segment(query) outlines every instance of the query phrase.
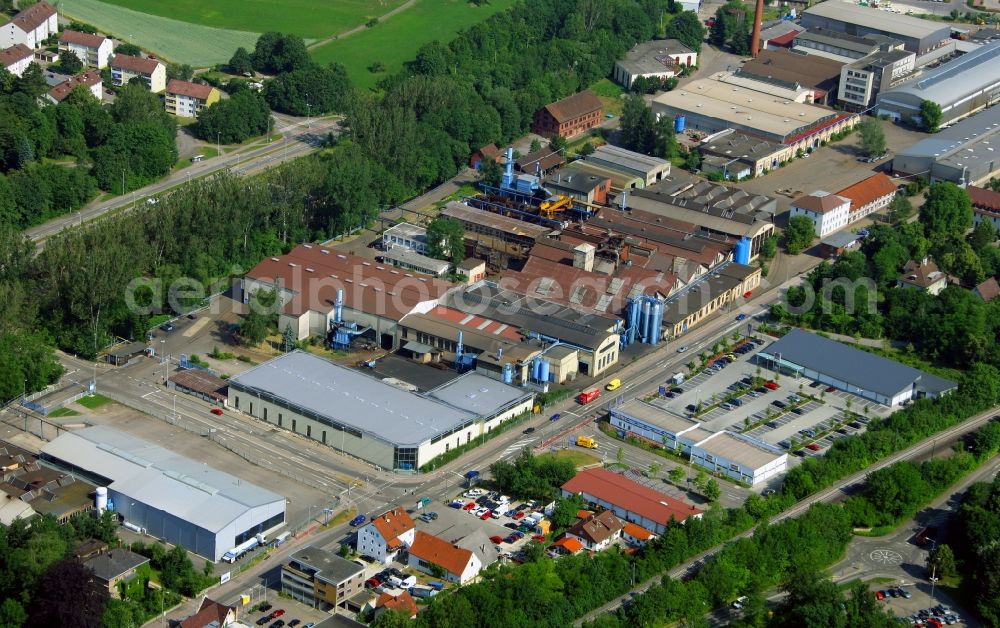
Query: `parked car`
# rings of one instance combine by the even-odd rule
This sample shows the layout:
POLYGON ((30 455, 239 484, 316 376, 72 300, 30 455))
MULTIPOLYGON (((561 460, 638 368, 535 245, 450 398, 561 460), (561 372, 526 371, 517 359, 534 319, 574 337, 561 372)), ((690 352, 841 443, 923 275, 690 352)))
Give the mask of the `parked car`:
POLYGON ((168 322, 163 324, 160 327, 161 330, 168 333, 173 331, 175 328, 174 324, 168 322))
POLYGON ((256 625, 261 626, 265 625, 266 624, 271 621, 271 619, 268 615, 264 615, 256 621, 256 625))
POLYGON ((772 381, 769 381, 764 383, 764 387, 770 390, 777 390, 781 387, 777 383, 772 381))
POLYGON ((676 350, 678 354, 679 353, 685 353, 688 349, 688 347, 686 346, 681 346, 676 350))
POLYGON ((825 390, 825 392, 830 393, 835 392, 836 390, 836 388, 832 386, 828 386, 825 390))
POLYGON ((772 405, 780 409, 784 409, 788 406, 785 403, 779 400, 776 400, 771 402, 771 406, 772 405))
POLYGON ((456 500, 449 503, 449 507, 456 509, 460 509, 464 506, 464 502, 460 500, 456 500))
POLYGON ((878 601, 883 601, 886 597, 885 591, 880 590, 875 592, 875 596, 878 601))
POLYGON ((523 430, 524 435, 525 434, 530 434, 535 432, 535 428, 533 427, 529 427, 523 430))
POLYGON ((807 448, 812 451, 818 451, 821 449, 819 445, 815 443, 810 443, 806 445, 806 449, 807 448))
POLYGON ((276 609, 271 615, 272 618, 275 619, 282 617, 285 613, 285 609, 276 609))
POLYGON ((525 513, 523 511, 519 511, 514 514, 512 518, 516 521, 518 521, 524 518, 525 517, 525 513))
POLYGON ((469 511, 473 510, 476 506, 475 502, 470 501, 464 505, 463 510, 468 511, 469 511))
POLYGON ((498 535, 494 535, 494 536, 489 537, 491 542, 495 544, 498 544, 502 542, 502 537, 498 535))
POLYGON ((261 604, 258 610, 265 613, 269 611, 273 608, 272 604, 265 602, 265 603, 261 604))
POLYGON ((290 628, 293 628, 301 623, 301 620, 297 619, 293 619, 287 623, 290 628))
POLYGON ((732 603, 732 607, 736 609, 742 609, 744 604, 747 602, 748 598, 747 596, 741 596, 732 603))
POLYGON ((532 539, 538 542, 543 542, 546 540, 545 539, 544 535, 536 534, 532 536, 532 539))
POLYGON ((504 524, 504 527, 508 528, 512 530, 516 530, 518 526, 515 522, 509 522, 504 524))
POLYGON ((482 520, 487 520, 491 518, 492 514, 492 512, 488 510, 485 510, 487 511, 478 517, 482 520))
POLYGON ((805 414, 806 412, 804 409, 800 408, 794 408, 790 411, 793 413, 800 416, 805 414))

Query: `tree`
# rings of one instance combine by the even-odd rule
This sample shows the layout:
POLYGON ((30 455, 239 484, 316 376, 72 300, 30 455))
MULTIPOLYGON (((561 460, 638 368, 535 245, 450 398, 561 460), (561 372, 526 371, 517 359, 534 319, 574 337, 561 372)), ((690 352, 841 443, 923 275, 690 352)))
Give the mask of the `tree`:
POLYGON ((994 243, 998 236, 997 230, 990 221, 984 220, 974 227, 973 231, 969 239, 969 245, 977 254, 981 254, 986 248, 994 243))
POLYGON ((690 171, 694 172, 700 169, 702 161, 700 152, 693 149, 689 149, 685 156, 684 168, 690 171))
POLYGON ((564 151, 567 146, 567 142, 565 138, 560 135, 556 134, 550 139, 549 148, 554 152, 564 151))
POLYGON ((58 69, 62 72, 69 75, 75 75, 81 71, 84 67, 84 64, 74 52, 70 50, 64 50, 59 53, 58 69))
POLYGON ((580 147, 579 154, 586 157, 594 153, 596 149, 590 141, 586 142, 580 147))
POLYGON ((18 628, 26 623, 28 616, 23 607, 16 599, 6 598, 0 606, 0 626, 7 628, 18 628))
POLYGON ((815 229, 813 221, 806 216, 799 215, 790 217, 784 233, 784 242, 786 250, 789 254, 795 255, 800 253, 804 249, 809 247, 815 237, 815 229))
POLYGON ((580 496, 575 494, 556 500, 556 505, 549 517, 553 525, 557 528, 564 528, 570 525, 576 518, 578 512, 586 506, 584 499, 580 496))
POLYGON ((73 626, 81 628, 101 628, 101 620, 108 597, 108 590, 96 583, 92 572, 80 563, 72 560, 65 560, 54 565, 45 573, 33 593, 28 612, 30 624, 38 626, 73 626))
POLYGON ((631 94, 626 97, 620 121, 620 127, 622 135, 622 142, 625 148, 646 154, 651 154, 655 148, 656 138, 655 120, 651 110, 646 104, 644 99, 639 94, 631 94))
POLYGON ((715 479, 709 479, 704 485, 703 492, 706 498, 713 502, 717 501, 722 493, 718 483, 715 479))
POLYGON ((923 100, 920 106, 920 117, 922 121, 924 130, 930 133, 936 133, 939 129, 943 114, 942 110, 939 104, 933 101, 927 100, 923 100))
POLYGON ((124 42, 117 45, 114 50, 115 53, 123 55, 141 57, 142 55, 142 51, 140 47, 134 44, 124 42))
POLYGON ((616 460, 617 464, 622 465, 624 464, 624 448, 620 446, 617 450, 616 455, 616 460))
POLYGON ((885 135, 881 125, 877 119, 869 117, 864 119, 857 127, 857 131, 860 138, 860 147, 863 153, 870 158, 874 158, 884 155, 886 151, 886 144, 885 135))
POLYGON ((199 113, 197 122, 191 127, 194 134, 202 140, 214 143, 218 141, 225 144, 234 144, 241 143, 250 138, 265 134, 270 126, 271 112, 264 98, 257 92, 250 90, 243 90, 226 99, 222 100, 203 110, 199 113))
POLYGON ((942 237, 960 238, 972 226, 972 206, 967 192, 951 182, 940 182, 932 185, 920 210, 919 220, 924 226, 926 236, 933 241, 942 237))
POLYGON ((674 466, 669 472, 669 477, 672 482, 676 484, 680 484, 684 479, 686 475, 686 471, 683 467, 679 466, 674 466))
POLYGON ((480 161, 480 167, 478 176, 479 180, 487 185, 497 188, 500 186, 504 172, 504 167, 499 163, 491 159, 480 161))
POLYGON ((533 153, 539 151, 541 148, 541 144, 537 138, 533 138, 530 145, 529 152, 533 153))
POLYGON ((253 73, 253 59, 250 53, 243 47, 238 47, 228 63, 228 68, 231 73, 242 75, 253 73))
POLYGON ((169 80, 175 79, 185 81, 189 81, 193 78, 194 72, 193 68, 188 64, 184 64, 168 63, 165 77, 169 80))
POLYGON ((283 331, 282 350, 285 352, 289 352, 295 349, 297 340, 296 335, 290 323, 288 323, 283 331))
POLYGON ((465 251, 464 236, 464 228, 459 220, 439 217, 429 223, 427 229, 428 255, 437 259, 447 260, 457 266, 464 258, 465 251))
POLYGON ((277 297, 275 293, 271 291, 258 290, 251 295, 248 311, 240 325, 239 334, 244 343, 251 345, 258 345, 266 338, 272 325, 277 321, 276 313, 277 297))
POLYGON ((259 37, 252 57, 254 69, 260 72, 271 74, 279 74, 303 69, 311 64, 304 42, 301 37, 291 34, 284 34, 273 32, 266 32, 259 37))
POLYGON ((658 475, 662 468, 662 464, 654 462, 649 465, 647 472, 649 477, 655 479, 658 475))
POLYGON ((897 194, 890 203, 888 209, 888 216, 890 221, 894 224, 904 223, 909 218, 913 211, 913 207, 908 197, 901 194, 897 194))
POLYGON ((958 573, 956 561, 953 551, 948 544, 941 544, 936 546, 928 556, 927 561, 927 567, 929 571, 935 572, 940 577, 954 577, 958 573))
POLYGON ((350 83, 345 68, 340 64, 332 63, 325 67, 309 63, 292 71, 280 73, 274 80, 267 82, 264 92, 264 97, 271 108, 280 112, 298 116, 315 115, 344 110, 347 106, 350 93, 350 83))
POLYGON ((678 40, 686 46, 696 52, 700 52, 705 35, 705 29, 696 12, 690 11, 682 11, 672 19, 666 30, 666 37, 678 40))

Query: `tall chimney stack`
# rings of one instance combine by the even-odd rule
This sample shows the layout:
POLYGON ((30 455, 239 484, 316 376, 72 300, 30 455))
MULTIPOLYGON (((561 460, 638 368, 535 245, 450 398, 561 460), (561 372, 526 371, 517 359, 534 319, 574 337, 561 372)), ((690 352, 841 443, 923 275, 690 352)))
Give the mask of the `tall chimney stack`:
POLYGON ((752 57, 757 57, 759 52, 761 27, 764 8, 763 0, 756 0, 756 6, 755 10, 750 51, 752 57))

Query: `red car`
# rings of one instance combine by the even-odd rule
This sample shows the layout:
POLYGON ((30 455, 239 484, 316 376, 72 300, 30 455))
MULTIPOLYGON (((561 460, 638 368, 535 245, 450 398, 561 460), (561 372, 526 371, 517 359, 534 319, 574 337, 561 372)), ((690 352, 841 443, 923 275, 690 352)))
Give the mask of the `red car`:
POLYGON ((771 390, 776 390, 781 387, 777 384, 778 383, 772 381, 768 381, 763 384, 764 386, 765 387, 771 390))
POLYGON ((821 449, 819 445, 815 443, 811 443, 805 446, 812 451, 818 451, 821 449))
POLYGON ((218 416, 222 416, 224 411, 220 408, 212 408, 210 412, 214 415, 218 416))
POLYGON ((544 536, 539 534, 532 535, 532 539, 538 542, 542 542, 546 541, 544 536))
POLYGON ((488 511, 479 517, 482 520, 487 520, 491 518, 492 514, 490 511, 488 511))
POLYGON ((279 618, 285 614, 285 610, 281 609, 278 609, 271 614, 271 619, 275 619, 279 618))
POLYGON ((475 502, 468 502, 463 508, 464 511, 469 511, 475 508, 476 506, 475 502))
POLYGON ((490 537, 490 541, 495 544, 499 544, 503 541, 502 537, 498 535, 495 535, 490 537))
POLYGON ((885 599, 885 594, 881 591, 875 591, 875 596, 878 601, 881 601, 885 599))
POLYGON ((829 393, 835 392, 836 388, 832 386, 830 386, 825 389, 825 390, 828 394, 829 393))
POLYGON ((523 511, 519 511, 514 514, 512 518, 515 520, 520 520, 524 518, 525 514, 523 511))
POLYGON ((365 581, 365 586, 373 589, 381 586, 381 582, 375 577, 372 577, 365 581))

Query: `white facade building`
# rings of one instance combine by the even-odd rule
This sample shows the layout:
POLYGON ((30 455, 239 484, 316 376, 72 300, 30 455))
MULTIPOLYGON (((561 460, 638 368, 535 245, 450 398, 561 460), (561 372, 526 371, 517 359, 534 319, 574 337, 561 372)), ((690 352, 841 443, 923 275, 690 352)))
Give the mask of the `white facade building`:
POLYGON ((58 32, 58 14, 56 8, 47 2, 43 0, 17 13, 7 24, 0 26, 0 49, 5 49, 18 44, 23 44, 32 49, 40 47, 43 41, 53 34, 58 32))
POLYGON ((33 51, 23 44, 16 44, 0 51, 0 66, 4 67, 7 71, 20 78, 33 60, 33 51))
POLYGON ((444 570, 444 579, 451 583, 464 584, 474 579, 482 569, 482 563, 476 553, 468 549, 459 547, 437 537, 418 530, 409 549, 407 565, 425 573, 432 574, 436 565, 444 570))
POLYGON ((752 486, 783 473, 787 470, 788 455, 780 449, 753 437, 722 430, 692 446, 690 456, 692 463, 752 486))
POLYGON ((408 548, 413 544, 415 531, 414 522, 402 507, 398 507, 376 516, 358 531, 356 547, 359 554, 370 556, 376 560, 386 564, 396 560, 400 553, 408 548))
POLYGON ((790 208, 790 216, 804 215, 813 221, 817 237, 823 237, 848 225, 851 204, 849 199, 821 191, 817 191, 794 200, 790 208))
POLYGON ((73 52, 84 64, 95 68, 102 69, 108 66, 113 50, 113 43, 111 39, 100 35, 68 30, 64 30, 60 35, 59 46, 60 50, 73 52))

